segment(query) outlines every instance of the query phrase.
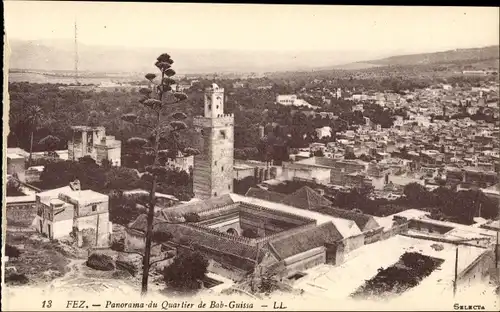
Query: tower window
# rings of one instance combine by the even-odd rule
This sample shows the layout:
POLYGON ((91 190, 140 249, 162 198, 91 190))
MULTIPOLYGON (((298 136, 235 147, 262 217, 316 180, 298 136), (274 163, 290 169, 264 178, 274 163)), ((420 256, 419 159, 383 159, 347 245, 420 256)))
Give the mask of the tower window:
POLYGON ((221 166, 221 171, 224 171, 224 166, 221 166))
POLYGON ((220 130, 221 137, 224 139, 226 139, 226 134, 225 130, 220 130))
POLYGON ((216 109, 219 109, 219 105, 216 105, 216 109))
POLYGON ((92 212, 95 212, 97 209, 97 205, 92 205, 92 212))

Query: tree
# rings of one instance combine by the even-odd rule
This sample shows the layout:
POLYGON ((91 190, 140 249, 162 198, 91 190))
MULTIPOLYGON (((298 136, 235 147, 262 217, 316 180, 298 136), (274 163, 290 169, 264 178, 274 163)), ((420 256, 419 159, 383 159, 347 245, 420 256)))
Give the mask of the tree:
POLYGON ((39 145, 43 146, 48 153, 52 156, 55 154, 56 155, 54 152, 59 144, 60 144, 60 139, 57 137, 52 135, 48 135, 39 141, 39 145))
POLYGON ((26 112, 26 116, 30 130, 30 147, 28 163, 28 167, 31 167, 33 149, 33 145, 34 133, 37 129, 38 123, 37 123, 40 118, 42 111, 41 107, 36 104, 34 104, 29 106, 26 112))
POLYGON ((119 190, 121 191, 126 190, 130 190, 138 188, 140 179, 136 171, 133 169, 122 167, 111 167, 102 165, 103 168, 107 169, 105 175, 105 188, 109 190, 119 190))
MULTIPOLYGON (((187 129, 187 125, 182 120, 186 119, 187 115, 181 112, 172 112, 175 107, 187 99, 187 95, 179 92, 173 92, 171 87, 176 81, 172 78, 176 73, 171 67, 174 62, 169 54, 165 53, 158 57, 155 65, 160 71, 160 78, 159 82, 156 81, 157 75, 152 73, 145 74, 145 78, 149 81, 149 88, 142 88, 138 91, 144 96, 139 102, 148 110, 152 112, 153 118, 140 123, 138 116, 134 114, 127 114, 122 116, 123 120, 145 128, 150 131, 150 135, 149 140, 141 138, 132 138, 129 140, 147 150, 151 151, 153 156, 152 164, 146 167, 147 173, 152 177, 150 186, 149 205, 147 216, 147 220, 146 239, 143 260, 143 266, 142 287, 141 292, 144 296, 148 290, 148 280, 150 267, 152 263, 150 263, 151 249, 153 238, 153 224, 156 200, 156 194, 158 178, 160 175, 165 174, 166 168, 159 163, 165 163, 167 155, 160 153, 160 143, 168 138, 173 139, 172 148, 168 149, 170 153, 178 146, 177 141, 180 131, 187 129), (164 123, 165 117, 169 113, 168 123, 164 123), (161 156, 164 161, 160 161, 161 156)), ((195 154, 199 152, 191 148, 184 153, 195 154)))
POLYGON ((198 289, 200 285, 199 281, 202 280, 207 272, 208 262, 200 252, 184 251, 179 254, 174 260, 173 263, 165 268, 163 273, 166 284, 177 289, 190 290, 198 289))
POLYGON ((20 182, 18 180, 12 179, 8 179, 6 187, 6 192, 7 196, 23 196, 25 195, 22 191, 20 182))
POLYGON ((405 185, 403 192, 406 198, 410 204, 419 207, 424 207, 429 206, 434 204, 434 202, 432 194, 426 190, 424 186, 415 182, 405 185))

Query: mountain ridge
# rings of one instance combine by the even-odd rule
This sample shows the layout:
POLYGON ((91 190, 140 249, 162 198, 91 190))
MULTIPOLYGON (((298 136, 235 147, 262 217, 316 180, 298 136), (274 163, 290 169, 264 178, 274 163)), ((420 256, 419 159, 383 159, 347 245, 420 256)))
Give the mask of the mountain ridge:
POLYGON ((466 61, 481 61, 495 59, 500 59, 500 45, 494 45, 492 46, 487 46, 475 48, 461 49, 457 49, 427 53, 397 55, 385 58, 367 61, 357 62, 358 63, 365 63, 377 65, 423 65, 443 63, 466 61))

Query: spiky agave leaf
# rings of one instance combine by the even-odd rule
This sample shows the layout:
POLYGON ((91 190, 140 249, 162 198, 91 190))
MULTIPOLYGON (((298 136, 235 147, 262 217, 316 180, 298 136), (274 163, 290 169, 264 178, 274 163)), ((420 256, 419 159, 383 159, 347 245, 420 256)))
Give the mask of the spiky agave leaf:
POLYGON ((145 168, 147 172, 153 175, 158 176, 164 175, 168 173, 168 169, 163 166, 155 165, 151 165, 153 166, 146 166, 146 168, 145 168))
POLYGON ((171 59, 171 57, 168 53, 164 53, 160 55, 157 59, 158 62, 165 62, 170 59, 171 59))
POLYGON ((171 77, 175 75, 177 73, 171 68, 169 68, 165 70, 165 74, 167 77, 171 77))
POLYGON ((178 101, 182 101, 187 99, 188 98, 186 94, 181 92, 175 92, 174 95, 178 101))
POLYGON ((171 66, 169 63, 165 62, 158 62, 154 64, 161 70, 166 70, 172 67, 171 66))
POLYGON ((156 110, 162 107, 162 102, 156 99, 146 99, 142 104, 152 109, 156 110))
POLYGON ((171 113, 171 117, 177 120, 182 120, 187 119, 188 116, 184 113, 180 112, 176 112, 172 114, 171 113))
POLYGON ((165 77, 163 80, 163 85, 172 85, 176 83, 176 81, 172 78, 169 77, 165 77))
POLYGON ((142 147, 146 146, 147 143, 148 145, 148 140, 143 138, 137 137, 133 137, 127 140, 128 145, 129 144, 136 147, 142 147))
POLYGON ((172 127, 174 131, 184 130, 187 129, 187 125, 184 122, 176 120, 177 121, 174 121, 170 122, 170 126, 172 127))
POLYGON ((161 93, 171 91, 172 89, 170 85, 161 85, 157 87, 158 93, 161 93))
POLYGON ((186 156, 199 155, 200 153, 200 151, 194 148, 188 147, 183 150, 183 154, 186 156))
POLYGON ((145 78, 150 81, 154 80, 156 78, 156 74, 150 73, 149 73, 145 75, 145 78))
POLYGON ((134 122, 137 120, 138 116, 132 113, 128 113, 130 114, 125 114, 120 118, 124 121, 133 123, 134 122))

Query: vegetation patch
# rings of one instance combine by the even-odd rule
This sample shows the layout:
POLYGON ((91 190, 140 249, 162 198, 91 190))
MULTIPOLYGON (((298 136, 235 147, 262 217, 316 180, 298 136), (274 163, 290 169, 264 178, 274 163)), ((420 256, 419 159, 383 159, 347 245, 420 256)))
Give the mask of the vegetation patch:
POLYGON ((350 297, 358 299, 367 299, 378 298, 393 295, 399 295, 411 288, 417 286, 423 279, 429 275, 444 262, 444 260, 427 256, 414 252, 407 252, 402 255, 397 263, 385 269, 379 269, 377 275, 366 281, 364 285, 357 289, 350 297))
POLYGON ((5 282, 8 284, 13 285, 23 285, 29 283, 29 278, 23 273, 9 272, 11 273, 6 274, 5 278, 5 282))
POLYGON ((115 269, 115 263, 112 257, 108 256, 109 255, 99 254, 95 253, 90 255, 86 263, 87 266, 91 268, 96 270, 107 271, 111 271, 115 269))
MULTIPOLYGON (((19 232, 7 232, 6 243, 6 252, 12 255, 6 265, 14 267, 17 273, 25 275, 28 279, 30 284, 34 283, 50 281, 56 277, 65 274, 68 270, 69 259, 77 257, 66 246, 58 242, 51 242, 37 234, 30 234, 19 232), (51 275, 46 273, 51 271, 51 275)), ((13 277, 13 282, 18 283, 24 280, 22 277, 13 277)))
POLYGON ((169 266, 165 267, 163 274, 167 286, 176 290, 188 292, 201 288, 202 281, 206 279, 206 275, 208 266, 208 260, 204 258, 202 254, 197 252, 187 252, 180 253, 169 266))

